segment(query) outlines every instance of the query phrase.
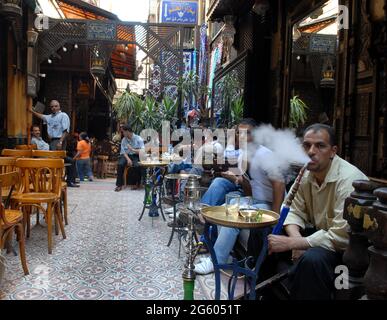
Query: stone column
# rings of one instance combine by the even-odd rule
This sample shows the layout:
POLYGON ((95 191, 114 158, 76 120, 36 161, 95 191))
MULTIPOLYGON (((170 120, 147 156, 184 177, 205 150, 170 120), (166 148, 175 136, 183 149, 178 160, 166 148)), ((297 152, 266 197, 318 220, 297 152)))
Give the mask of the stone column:
POLYGON ((369 248, 370 256, 370 264, 364 278, 364 282, 366 291, 367 299, 387 300, 387 188, 380 188, 374 191, 374 194, 377 198, 373 205, 374 209, 370 216, 370 220, 372 221, 372 232, 369 234, 369 238, 373 245, 369 248))
POLYGON ((370 226, 369 221, 369 217, 373 209, 372 205, 377 198, 373 193, 376 188, 380 187, 379 184, 366 180, 358 180, 353 182, 354 190, 345 202, 343 216, 348 222, 350 226, 349 235, 349 245, 343 257, 343 263, 348 267, 349 275, 349 290, 339 291, 337 297, 339 299, 351 300, 360 298, 364 293, 363 278, 367 270, 369 263, 368 247, 371 245, 367 237, 367 230, 370 226))

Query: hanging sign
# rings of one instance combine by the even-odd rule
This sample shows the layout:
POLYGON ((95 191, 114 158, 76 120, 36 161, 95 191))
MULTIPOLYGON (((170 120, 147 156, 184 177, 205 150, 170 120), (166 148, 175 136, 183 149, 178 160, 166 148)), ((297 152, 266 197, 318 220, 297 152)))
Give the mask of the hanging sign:
POLYGON ((161 22, 166 23, 192 24, 197 24, 197 19, 198 5, 197 1, 177 1, 163 0, 161 7, 161 22))

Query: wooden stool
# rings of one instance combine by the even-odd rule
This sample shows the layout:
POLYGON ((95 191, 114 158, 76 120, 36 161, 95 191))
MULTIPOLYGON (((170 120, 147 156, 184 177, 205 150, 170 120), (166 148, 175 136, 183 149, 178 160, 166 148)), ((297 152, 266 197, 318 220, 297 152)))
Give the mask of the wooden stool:
POLYGON ((127 186, 128 174, 129 170, 133 167, 131 166, 126 165, 124 171, 123 175, 124 181, 123 187, 124 185, 124 187, 127 186))
POLYGON ((98 155, 97 158, 97 177, 104 179, 106 178, 107 172, 107 164, 108 156, 102 155, 98 155))

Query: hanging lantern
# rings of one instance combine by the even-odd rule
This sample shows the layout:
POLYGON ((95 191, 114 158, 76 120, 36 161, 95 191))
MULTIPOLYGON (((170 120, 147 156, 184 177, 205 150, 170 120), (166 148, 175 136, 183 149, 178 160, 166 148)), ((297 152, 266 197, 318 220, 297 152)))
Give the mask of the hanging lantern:
POLYGON ((21 0, 3 0, 0 4, 0 14, 5 16, 6 17, 14 18, 15 17, 21 17, 22 15, 21 0))
POLYGON ((90 88, 88 83, 86 82, 80 81, 77 91, 77 96, 89 96, 90 94, 90 88))
POLYGON ((270 4, 268 0, 255 0, 254 4, 252 8, 252 11, 258 15, 258 16, 265 17, 270 8, 270 4))
POLYGON ((104 75, 105 73, 105 62, 103 58, 98 56, 94 56, 96 57, 92 57, 91 62, 91 73, 93 73, 95 75, 104 75))
POLYGON ((335 73, 331 59, 328 57, 325 62, 322 73, 322 78, 320 84, 321 87, 324 88, 331 88, 335 87, 335 78, 334 80, 335 73))

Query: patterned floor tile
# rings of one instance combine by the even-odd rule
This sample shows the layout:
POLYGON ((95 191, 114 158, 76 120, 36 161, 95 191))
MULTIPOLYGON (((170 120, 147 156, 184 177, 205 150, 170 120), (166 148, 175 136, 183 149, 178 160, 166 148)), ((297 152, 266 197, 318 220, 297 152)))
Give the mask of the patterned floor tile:
MULTIPOLYGON (((30 275, 24 277, 18 256, 2 253, 6 256, 7 265, 5 275, 0 286, 0 300, 30 300, 34 299, 53 300, 87 300, 174 299, 178 300, 183 298, 183 287, 182 274, 186 257, 182 247, 181 258, 178 258, 178 242, 175 238, 170 247, 166 247, 170 234, 170 229, 167 225, 168 217, 165 222, 162 217, 150 218, 146 210, 142 220, 138 221, 142 208, 144 190, 133 191, 126 188, 120 192, 114 192, 114 179, 108 179, 81 183, 81 188, 68 188, 69 214, 69 224, 65 227, 67 239, 62 239, 61 235, 53 235, 53 252, 50 256, 47 251, 47 231, 44 219, 40 218, 40 225, 32 226, 30 238, 26 240, 26 253, 30 275)), ((195 291, 195 299, 202 299, 206 297, 207 288, 202 288, 200 282, 196 280, 195 291)), ((32 223, 36 221, 33 216, 32 223)))

